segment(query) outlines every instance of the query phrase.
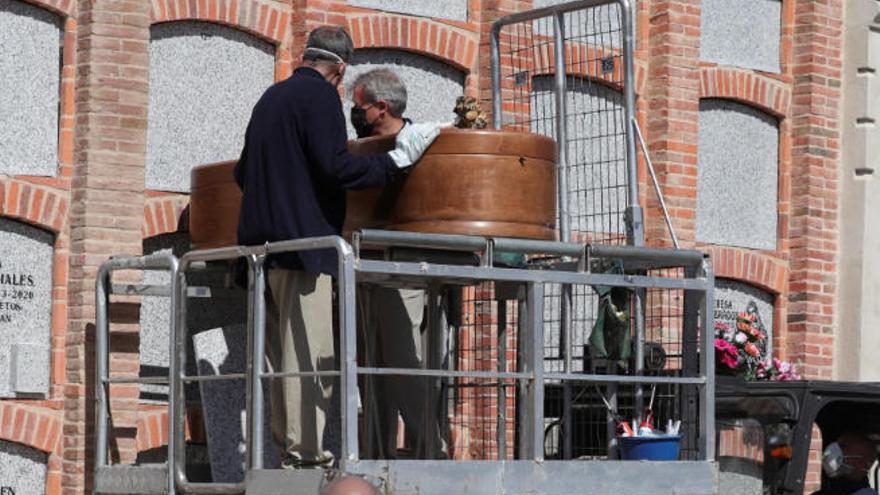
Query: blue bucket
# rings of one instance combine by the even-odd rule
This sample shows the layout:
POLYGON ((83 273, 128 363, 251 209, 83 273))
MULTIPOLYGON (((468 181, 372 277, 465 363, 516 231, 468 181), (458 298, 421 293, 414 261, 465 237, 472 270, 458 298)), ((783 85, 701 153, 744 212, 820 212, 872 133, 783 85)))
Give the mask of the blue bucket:
POLYGON ((626 460, 645 460, 668 461, 678 460, 682 435, 659 435, 661 436, 625 437, 618 437, 621 455, 621 459, 626 460))

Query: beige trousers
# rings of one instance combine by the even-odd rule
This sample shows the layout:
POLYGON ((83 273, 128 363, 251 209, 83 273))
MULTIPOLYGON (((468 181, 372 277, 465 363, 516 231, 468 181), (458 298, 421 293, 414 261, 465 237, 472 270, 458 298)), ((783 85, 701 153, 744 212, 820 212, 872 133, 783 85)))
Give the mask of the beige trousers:
MULTIPOLYGON (((266 345, 267 367, 273 372, 316 371, 330 371, 335 369, 332 315, 332 280, 330 276, 282 269, 270 269, 268 273, 266 324, 266 345)), ((270 419, 275 440, 285 448, 283 462, 294 467, 333 463, 333 454, 322 444, 335 377, 295 377, 271 380, 269 389, 272 414, 270 419)))
MULTIPOLYGON (((366 323, 367 341, 374 347, 369 353, 380 367, 409 368, 423 368, 422 333, 426 299, 426 293, 422 290, 396 289, 372 286, 358 293, 363 299, 361 308, 367 308, 366 323)), ((375 398, 378 417, 378 439, 381 444, 381 454, 386 458, 395 458, 397 449, 398 415, 402 416, 406 430, 414 441, 415 457, 420 459, 440 457, 446 445, 441 438, 436 416, 429 424, 425 409, 438 407, 436 391, 430 384, 437 379, 411 376, 378 376, 375 381, 375 398)))

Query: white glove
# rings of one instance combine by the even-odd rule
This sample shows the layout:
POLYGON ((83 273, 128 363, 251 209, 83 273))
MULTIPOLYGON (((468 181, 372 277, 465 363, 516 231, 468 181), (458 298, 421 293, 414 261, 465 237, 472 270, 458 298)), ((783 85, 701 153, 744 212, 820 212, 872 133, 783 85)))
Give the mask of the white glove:
POLYGON ((441 128, 449 126, 449 124, 434 122, 426 122, 428 123, 408 124, 403 127, 396 137, 396 148, 388 153, 397 166, 402 169, 409 167, 419 160, 425 151, 433 142, 440 133, 441 128))

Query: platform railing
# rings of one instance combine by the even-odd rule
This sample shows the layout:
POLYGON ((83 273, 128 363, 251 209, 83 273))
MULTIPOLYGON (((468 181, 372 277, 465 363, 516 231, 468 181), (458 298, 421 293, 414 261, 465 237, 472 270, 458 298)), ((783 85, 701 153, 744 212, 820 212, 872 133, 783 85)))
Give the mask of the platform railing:
MULTIPOLYGON (((263 472, 263 380, 334 376, 340 379, 341 455, 338 462, 343 470, 386 476, 395 462, 427 462, 431 461, 377 461, 360 458, 358 419, 358 377, 386 375, 504 380, 516 382, 519 390, 516 422, 520 431, 514 457, 519 461, 544 462, 544 392, 546 383, 641 384, 675 384, 699 389, 698 460, 714 459, 714 380, 712 306, 714 279, 710 261, 701 252, 618 246, 593 246, 568 243, 471 236, 432 235, 366 230, 354 235, 354 248, 340 237, 333 236, 272 243, 261 246, 224 248, 189 252, 178 260, 171 254, 109 260, 102 267, 98 277, 97 357, 98 367, 96 449, 96 473, 100 478, 107 466, 107 434, 109 370, 107 299, 111 272, 122 269, 162 269, 171 272, 172 319, 170 336, 169 413, 170 428, 166 493, 243 493, 248 483, 196 483, 186 479, 184 423, 185 412, 184 383, 226 379, 247 380, 247 473, 263 472), (523 316, 516 344, 521 357, 520 368, 514 371, 490 371, 390 368, 357 363, 356 283, 387 285, 391 283, 425 287, 438 284, 469 285, 485 281, 505 282, 522 287, 523 316), (595 374, 566 370, 548 373, 543 367, 544 284, 624 287, 632 290, 679 289, 690 299, 689 325, 699 332, 699 347, 690 354, 700 355, 693 374, 682 376, 648 376, 637 374, 595 374), (265 262, 268 256, 315 249, 333 249, 339 258, 337 280, 340 354, 338 370, 291 373, 268 373, 265 368, 265 262), (248 268, 247 366, 244 373, 215 376, 189 376, 185 373, 187 354, 187 272, 211 262, 235 260, 244 257, 248 268), (402 247, 454 250, 478 254, 474 265, 457 265, 426 260, 400 261, 361 258, 361 249, 388 249, 402 247), (557 255, 559 261, 548 268, 500 268, 491 264, 494 251, 557 255), (603 260, 619 260, 635 269, 635 273, 613 274, 592 272, 593 264, 603 260), (685 268, 686 278, 672 278, 643 274, 670 267, 685 268)), ((482 469, 480 463, 454 462, 465 472, 482 469)))

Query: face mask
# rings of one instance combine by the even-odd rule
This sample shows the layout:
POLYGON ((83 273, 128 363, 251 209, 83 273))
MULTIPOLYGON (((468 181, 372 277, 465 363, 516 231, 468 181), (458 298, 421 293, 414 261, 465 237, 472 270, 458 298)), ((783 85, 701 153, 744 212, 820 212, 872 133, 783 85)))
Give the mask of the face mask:
POLYGON ((851 456, 845 456, 841 447, 837 442, 833 442, 826 447, 822 454, 822 468, 826 475, 831 478, 836 478, 854 471, 856 469, 851 465, 846 463, 845 458, 851 456))
POLYGON ((357 107, 351 107, 350 117, 351 123, 355 130, 358 138, 362 138, 371 136, 374 129, 375 123, 368 123, 366 115, 366 109, 357 107))

